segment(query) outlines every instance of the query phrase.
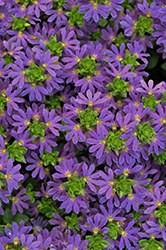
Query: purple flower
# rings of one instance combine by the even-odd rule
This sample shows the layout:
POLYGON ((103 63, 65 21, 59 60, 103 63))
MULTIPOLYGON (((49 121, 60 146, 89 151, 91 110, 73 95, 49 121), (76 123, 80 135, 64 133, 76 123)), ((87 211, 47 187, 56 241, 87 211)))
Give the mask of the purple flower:
POLYGON ((164 82, 158 83, 160 84, 155 85, 155 87, 153 87, 154 83, 153 84, 153 80, 149 80, 148 83, 148 87, 145 81, 143 80, 140 81, 143 88, 138 87, 136 90, 139 92, 148 94, 148 96, 149 96, 164 92, 165 91, 165 87, 163 85, 164 82))
POLYGON ((135 74, 132 72, 128 72, 129 70, 132 66, 133 65, 129 64, 122 69, 122 65, 118 62, 118 70, 112 65, 114 64, 109 63, 109 65, 112 70, 111 72, 109 69, 105 68, 108 74, 116 78, 122 79, 125 80, 127 78, 133 77, 135 74))
POLYGON ((99 132, 101 132, 99 136, 96 132, 92 131, 91 132, 91 136, 92 134, 93 138, 88 138, 86 142, 87 142, 87 145, 92 144, 94 145, 89 148, 89 152, 93 153, 94 151, 95 153, 95 155, 98 160, 102 155, 105 149, 106 145, 105 135, 104 134, 102 130, 99 132))
POLYGON ((9 192, 10 192, 11 194, 13 189, 17 189, 19 188, 18 183, 20 181, 24 179, 24 176, 21 174, 20 174, 19 170, 21 169, 21 165, 19 164, 17 164, 14 168, 13 165, 14 159, 9 159, 7 162, 7 167, 6 172, 4 176, 5 180, 6 179, 9 192))
POLYGON ((101 96, 101 92, 98 92, 94 93, 94 94, 93 96, 91 90, 88 89, 86 92, 86 95, 87 97, 80 92, 79 91, 78 96, 76 100, 75 101, 80 104, 84 104, 89 106, 87 107, 91 107, 105 103, 107 100, 107 98, 103 97, 104 98, 99 97, 101 96))
POLYGON ((72 138, 72 143, 77 144, 79 140, 79 142, 83 142, 85 141, 85 137, 81 129, 81 128, 80 124, 76 123, 73 121, 69 119, 65 118, 64 117, 63 121, 68 124, 70 125, 64 125, 62 129, 64 131, 66 131, 71 130, 71 131, 67 133, 66 138, 67 142, 68 141, 72 138))
POLYGON ((34 178, 39 174, 39 178, 42 179, 43 179, 45 175, 43 163, 42 161, 35 152, 32 152, 31 155, 31 157, 27 157, 26 160, 29 163, 33 163, 29 165, 27 165, 26 170, 29 171, 33 170, 32 175, 33 179, 34 178))
POLYGON ((49 246, 50 248, 51 241, 51 237, 47 237, 45 240, 44 237, 40 234, 38 234, 37 237, 37 241, 40 242, 40 245, 38 246, 39 248, 44 250, 48 249, 49 246))
POLYGON ((26 234, 28 234, 30 232, 31 228, 30 226, 24 226, 24 222, 22 221, 21 220, 19 227, 17 223, 13 222, 12 223, 12 230, 8 229, 10 228, 5 228, 5 232, 7 236, 2 237, 2 239, 1 239, 3 243, 15 243, 13 244, 18 245, 20 243, 21 235, 25 233, 26 234))
POLYGON ((130 174, 140 172, 140 170, 143 168, 141 167, 143 166, 139 165, 134 166, 135 160, 136 159, 131 159, 131 160, 130 164, 127 164, 127 162, 124 162, 123 165, 122 165, 118 163, 117 162, 117 166, 118 168, 114 170, 115 174, 119 175, 123 175, 122 174, 126 176, 128 176, 130 174))
POLYGON ((58 57, 57 56, 51 57, 50 50, 47 50, 45 54, 40 53, 38 54, 39 56, 40 64, 41 62, 42 66, 46 71, 46 72, 52 76, 56 76, 56 70, 61 68, 61 66, 57 64, 56 63, 58 59, 58 57))
POLYGON ((97 181, 97 185, 101 186, 100 187, 99 191, 98 189, 98 194, 102 195, 104 194, 106 198, 106 199, 110 199, 111 195, 112 197, 112 192, 114 184, 114 173, 111 168, 110 170, 109 168, 108 173, 108 174, 107 176, 104 172, 100 171, 100 175, 103 180, 99 180, 97 181))
POLYGON ((90 20, 90 18, 94 18, 93 19, 96 23, 99 22, 99 13, 105 20, 108 16, 109 7, 107 6, 101 5, 94 2, 93 4, 88 4, 80 6, 79 11, 79 13, 85 13, 84 18, 88 20, 90 20))
POLYGON ((153 127, 154 125, 154 129, 158 130, 159 129, 163 127, 166 123, 166 110, 165 106, 163 106, 160 104, 156 106, 156 112, 151 112, 151 117, 155 119, 154 120, 152 124, 153 127))
POLYGON ((127 220, 123 217, 116 216, 121 212, 121 209, 119 208, 114 211, 113 212, 113 208, 114 206, 112 205, 107 212, 106 208, 102 205, 101 204, 100 209, 104 215, 106 217, 108 222, 117 221, 122 221, 127 220))
POLYGON ((59 136, 59 133, 57 129, 54 128, 56 128, 61 129, 62 127, 62 125, 58 123, 57 122, 61 120, 61 117, 56 115, 55 111, 53 110, 52 109, 49 113, 45 108, 43 111, 43 115, 45 122, 45 124, 48 130, 50 130, 55 136, 59 136))
POLYGON ((124 249, 125 246, 125 244, 128 249, 131 249, 131 246, 130 241, 134 243, 134 245, 137 243, 138 239, 135 235, 134 237, 133 234, 135 234, 141 229, 137 228, 134 228, 133 226, 135 223, 135 221, 133 220, 129 222, 126 228, 123 229, 123 231, 121 231, 121 236, 120 240, 119 247, 120 250, 124 249))
POLYGON ((12 85, 14 85, 19 84, 19 88, 22 89, 24 85, 25 79, 25 75, 26 73, 25 68, 23 62, 20 58, 19 56, 13 65, 13 63, 12 62, 11 66, 13 70, 14 71, 10 71, 9 76, 12 78, 14 78, 13 82, 12 80, 12 85))
POLYGON ((23 213, 23 208, 28 209, 29 207, 27 203, 23 201, 26 201, 30 199, 30 196, 24 195, 26 191, 26 189, 24 188, 14 197, 12 197, 12 208, 11 210, 13 215, 15 215, 17 210, 20 212, 18 213, 23 213))
POLYGON ((150 142, 150 146, 148 150, 149 155, 150 154, 155 153, 158 155, 160 155, 158 154, 163 152, 161 151, 164 150, 165 146, 166 146, 165 144, 166 136, 164 135, 166 131, 166 129, 165 128, 161 128, 161 129, 157 131, 156 129, 154 130, 156 133, 153 137, 151 141, 150 142), (159 152, 159 148, 160 150, 160 152, 159 152))
POLYGON ((14 120, 15 120, 17 121, 13 123, 13 126, 18 127, 17 133, 21 133, 31 124, 30 120, 31 122, 32 114, 32 110, 29 106, 26 113, 21 109, 18 110, 19 114, 20 115, 14 115, 12 116, 14 120))
POLYGON ((62 38, 61 41, 63 46, 65 50, 65 51, 70 53, 73 50, 78 50, 79 48, 79 46, 80 42, 76 39, 75 38, 75 33, 72 29, 72 31, 66 30, 66 28, 62 28, 61 30, 61 34, 62 38))
POLYGON ((61 209, 65 208, 66 209, 66 213, 70 213, 73 210, 77 215, 79 212, 81 207, 84 208, 88 207, 87 206, 86 203, 87 203, 85 198, 83 196, 79 195, 77 197, 73 196, 65 195, 64 197, 62 194, 62 196, 58 198, 58 200, 63 202, 60 207, 61 209))
POLYGON ((69 236, 68 239, 69 245, 68 245, 66 250, 72 250, 76 249, 81 250, 87 250, 88 248, 86 247, 88 243, 88 240, 83 240, 82 242, 81 237, 78 233, 76 236, 69 236))
POLYGON ((97 172, 93 174, 91 173, 93 173, 95 169, 95 165, 93 164, 89 166, 89 170, 88 167, 85 163, 84 163, 82 167, 83 171, 83 174, 84 180, 88 185, 90 189, 94 192, 96 192, 97 191, 94 185, 94 183, 95 185, 97 181, 95 180, 92 179, 94 178, 98 178, 100 176, 99 172, 97 172))
POLYGON ((35 137, 31 137, 31 138, 29 137, 30 135, 29 131, 27 130, 23 133, 25 134, 20 133, 19 135, 16 131, 12 130, 11 133, 14 138, 15 138, 18 143, 19 146, 25 147, 31 149, 35 149, 37 148, 36 145, 33 144, 32 141, 35 137))
POLYGON ((90 217, 87 218, 87 223, 88 221, 89 226, 85 225, 82 225, 81 228, 85 231, 90 231, 94 233, 94 235, 97 235, 99 233, 105 233, 109 231, 110 230, 106 227, 103 227, 106 225, 107 221, 107 219, 102 216, 103 215, 97 213, 97 215, 96 213, 93 219, 90 217))
POLYGON ((29 250, 36 250, 40 249, 37 247, 40 245, 40 241, 36 241, 36 239, 34 235, 32 234, 28 235, 22 234, 20 238, 21 244, 24 250, 25 249, 27 248, 29 250))
POLYGON ((25 96, 25 95, 29 94, 29 100, 31 101, 38 100, 36 101, 41 101, 45 100, 45 95, 49 94, 48 93, 47 89, 41 85, 39 86, 38 84, 34 83, 28 83, 24 84, 24 86, 25 90, 21 93, 21 96, 25 96))
POLYGON ((46 4, 50 2, 50 0, 36 0, 36 2, 35 0, 29 10, 30 12, 34 12, 37 17, 39 18, 40 16, 40 10, 44 12, 47 10, 46 4))
POLYGON ((147 207, 147 208, 144 213, 147 214, 148 214, 152 212, 157 208, 160 208, 161 207, 163 202, 165 201, 166 197, 166 189, 161 195, 161 191, 159 187, 155 187, 157 188, 154 188, 154 192, 153 193, 149 193, 148 197, 149 197, 153 200, 151 201, 144 201, 144 203, 147 207))
POLYGON ((125 208, 127 213, 128 212, 131 210, 131 205, 135 211, 138 211, 139 207, 138 203, 139 204, 142 204, 143 202, 143 198, 147 195, 145 194, 140 193, 138 194, 131 193, 129 194, 128 195, 121 204, 121 208, 125 208))

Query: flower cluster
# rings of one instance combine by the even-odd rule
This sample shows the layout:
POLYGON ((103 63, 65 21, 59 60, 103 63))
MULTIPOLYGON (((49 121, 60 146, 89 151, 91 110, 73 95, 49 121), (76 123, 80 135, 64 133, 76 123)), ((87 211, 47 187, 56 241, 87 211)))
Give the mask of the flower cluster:
POLYGON ((166 132, 166 31, 166 0, 19 0, 0 0, 0 250, 160 250, 166 250, 166 132))

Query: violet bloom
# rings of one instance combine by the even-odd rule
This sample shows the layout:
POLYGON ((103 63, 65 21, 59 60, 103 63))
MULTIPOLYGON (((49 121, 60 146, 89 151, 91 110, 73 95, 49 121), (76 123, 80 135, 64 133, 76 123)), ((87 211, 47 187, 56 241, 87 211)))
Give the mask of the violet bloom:
POLYGON ((120 63, 119 61, 118 64, 118 70, 112 65, 114 64, 109 63, 109 65, 112 70, 111 72, 109 69, 105 68, 108 74, 116 78, 123 79, 121 80, 126 80, 126 78, 134 77, 136 75, 132 72, 128 72, 132 66, 131 64, 126 65, 128 66, 123 67, 120 63))
POLYGON ((93 4, 88 4, 80 6, 79 11, 79 13, 85 13, 84 18, 88 20, 90 20, 90 18, 94 18, 93 19, 96 23, 99 22, 99 13, 105 20, 108 16, 109 7, 107 6, 101 5, 97 3, 94 2, 93 4))
POLYGON ((18 46, 17 41, 15 44, 14 42, 10 44, 10 47, 8 41, 3 41, 3 44, 6 50, 8 51, 7 54, 15 58, 16 60, 19 56, 19 53, 22 48, 23 50, 23 47, 22 46, 18 46))
POLYGON ((67 70, 71 68, 80 62, 85 53, 87 49, 87 45, 83 45, 80 50, 76 50, 73 54, 72 50, 70 53, 70 57, 64 57, 63 56, 62 61, 68 64, 65 65, 65 69, 67 69, 67 70))
POLYGON ((33 1, 33 3, 29 10, 31 12, 35 13, 36 17, 38 17, 39 19, 40 15, 40 10, 44 12, 47 10, 46 4, 50 2, 50 0, 35 0, 37 1, 33 1))
POLYGON ((70 213, 73 210, 77 215, 80 211, 80 209, 81 207, 85 209, 87 207, 87 203, 86 198, 81 196, 81 195, 76 196, 78 197, 66 195, 64 197, 62 194, 62 196, 58 198, 58 200, 63 202, 60 207, 61 209, 65 208, 66 209, 66 213, 70 213))
POLYGON ((133 227, 133 226, 135 223, 135 221, 133 220, 129 222, 126 228, 121 231, 121 236, 120 240, 119 247, 120 250, 124 249, 125 246, 125 244, 128 249, 131 249, 131 246, 130 241, 133 242, 134 246, 138 241, 138 237, 134 236, 133 237, 133 233, 134 235, 141 229, 137 228, 133 227))
POLYGON ((87 142, 87 145, 91 144, 94 145, 89 148, 89 150, 90 154, 91 153, 95 152, 95 155, 98 160, 102 155, 104 152, 106 145, 105 135, 104 134, 102 130, 101 129, 101 133, 99 136, 96 132, 92 131, 91 130, 91 135, 93 136, 92 138, 88 138, 86 142, 87 142))
POLYGON ((107 221, 107 219, 102 216, 102 215, 97 213, 97 215, 96 213, 93 219, 90 217, 87 218, 87 223, 91 226, 83 225, 80 227, 85 231, 89 231, 93 232, 95 236, 99 233, 105 233, 109 231, 110 230, 106 227, 103 227, 106 225, 107 221))
POLYGON ((92 180, 94 179, 92 178, 99 178, 100 174, 99 175, 99 171, 93 174, 91 173, 93 173, 95 169, 95 165, 93 164, 89 166, 89 170, 88 167, 85 163, 84 163, 82 167, 84 180, 88 185, 90 189, 94 192, 96 192, 97 191, 94 185, 95 184, 98 182, 96 179, 92 180))
POLYGON ((5 149, 4 139, 2 135, 0 135, 0 157, 8 157, 8 154, 6 148, 5 149))
POLYGON ((68 239, 68 241, 69 245, 68 245, 66 250, 72 250, 76 249, 83 250, 88 250, 88 248, 86 247, 88 244, 88 240, 83 240, 82 242, 81 237, 78 233, 77 235, 73 236, 69 236, 68 239))
POLYGON ((80 163, 79 165, 76 158, 68 160, 62 160, 59 165, 56 165, 55 167, 56 171, 60 172, 59 173, 55 173, 53 174, 53 178, 57 179, 62 178, 66 178, 66 176, 69 180, 70 179, 73 173, 79 174, 78 173, 80 170, 80 163))
POLYGON ((47 237, 45 240, 44 238, 41 234, 37 234, 37 241, 40 242, 40 246, 39 244, 38 249, 40 249, 47 250, 48 248, 49 247, 50 247, 51 242, 51 240, 52 242, 51 237, 47 237))
POLYGON ((68 124, 70 125, 64 125, 62 128, 63 131, 68 131, 69 129, 70 133, 69 131, 66 136, 66 140, 69 141, 72 137, 72 141, 75 145, 76 144, 79 142, 84 142, 85 140, 85 136, 82 131, 81 128, 80 124, 76 123, 73 121, 69 119, 65 118, 64 117, 63 121, 68 124))
POLYGON ((113 44, 112 43, 111 50, 109 50, 107 54, 110 57, 106 59, 108 60, 106 61, 112 62, 115 67, 119 64, 118 63, 123 61, 125 56, 125 45, 126 44, 122 43, 119 48, 119 51, 118 48, 113 44))
POLYGON ((36 145, 33 144, 32 141, 35 137, 35 136, 30 138, 30 134, 28 130, 27 130, 22 134, 23 133, 18 134, 16 131, 12 130, 11 133, 14 138, 15 138, 18 143, 19 146, 25 147, 29 149, 35 149, 37 148, 36 145))
POLYGON ((47 135, 40 137, 37 143, 36 144, 36 145, 39 149, 39 153, 42 155, 44 153, 44 149, 45 150, 50 153, 52 152, 51 146, 55 146, 53 147, 57 146, 57 143, 55 141, 55 136, 51 134, 47 134, 47 135))
POLYGON ((32 110, 29 106, 26 113, 21 109, 18 110, 19 115, 14 115, 12 116, 14 120, 15 120, 17 121, 12 124, 12 125, 16 127, 18 127, 17 133, 21 133, 31 124, 30 120, 31 122, 32 114, 32 110))
POLYGON ((24 84, 24 86, 25 90, 21 93, 21 96, 25 96, 25 95, 29 94, 29 100, 32 101, 36 100, 39 101, 44 101, 45 96, 48 95, 48 92, 46 88, 35 83, 28 83, 24 84))
POLYGON ((12 207, 11 211, 13 215, 15 215, 18 209, 19 213, 23 213, 23 208, 28 209, 29 209, 29 207, 27 203, 23 201, 26 201, 30 199, 30 196, 24 195, 26 191, 26 189, 24 188, 14 197, 12 197, 12 207))
POLYGON ((143 200, 144 202, 143 198, 145 198, 146 194, 141 193, 137 194, 132 193, 128 194, 128 195, 121 204, 121 208, 125 208, 127 213, 131 210, 131 205, 135 211, 138 211, 139 207, 138 203, 139 204, 143 204, 143 200))
POLYGON ((155 85, 155 87, 153 87, 154 83, 153 80, 149 80, 148 82, 148 86, 144 80, 139 81, 141 82, 142 87, 138 87, 136 90, 139 92, 148 94, 148 96, 154 95, 159 93, 163 93, 165 91, 165 87, 163 86, 164 82, 158 83, 160 84, 155 85))
POLYGON ((59 131, 55 128, 61 129, 62 127, 62 125, 58 123, 61 119, 61 117, 56 115, 55 110, 52 109, 49 113, 45 108, 43 111, 43 115, 45 122, 45 124, 48 130, 50 130, 55 136, 59 136, 59 131))
POLYGON ((141 3, 137 3, 139 4, 137 5, 140 11, 149 18, 155 18, 159 16, 160 14, 160 6, 156 5, 153 1, 150 5, 150 8, 148 5, 148 1, 144 0, 143 1, 142 5, 141 3))
POLYGON ((62 194, 63 197, 66 193, 66 191, 63 185, 62 186, 63 182, 60 180, 57 181, 53 175, 53 177, 54 181, 50 181, 48 182, 48 186, 52 187, 51 186, 53 187, 48 190, 48 195, 50 195, 51 196, 53 200, 57 200, 62 194))
POLYGON ((164 150, 166 146, 165 141, 166 141, 166 137, 165 133, 166 131, 165 127, 163 128, 162 128, 159 130, 157 131, 155 128, 154 130, 156 133, 153 137, 151 141, 150 142, 150 146, 148 150, 149 155, 150 154, 154 153, 158 155, 160 154, 158 153, 162 153, 162 150, 164 150), (160 152, 159 150, 160 148, 160 152))
POLYGON ((121 211, 121 209, 120 208, 116 209, 114 210, 116 211, 113 211, 113 207, 115 206, 112 205, 107 212, 106 208, 102 205, 100 205, 100 209, 105 217, 107 218, 107 221, 111 223, 111 222, 116 221, 122 221, 127 220, 123 217, 119 216, 117 216, 121 211))
POLYGON ((22 244, 23 249, 33 250, 37 250, 39 249, 38 246, 40 245, 40 241, 36 241, 36 239, 34 235, 32 234, 28 235, 22 234, 20 238, 21 246, 22 244))
POLYGON ((56 56, 51 57, 50 50, 47 50, 45 54, 41 53, 38 54, 39 59, 41 64, 42 64, 42 66, 45 70, 46 72, 52 76, 56 76, 56 70, 60 69, 62 67, 56 63, 58 59, 58 57, 56 56))
POLYGON ((157 235, 159 232, 162 240, 163 238, 165 242, 166 240, 166 229, 165 225, 159 224, 160 223, 156 223, 153 221, 147 221, 147 224, 152 227, 146 231, 149 233, 155 234, 157 231, 157 235))
POLYGON ((78 50, 79 48, 79 46, 80 42, 76 39, 75 38, 75 33, 72 29, 72 31, 66 30, 66 28, 62 28, 61 30, 61 34, 62 38, 61 41, 65 51, 70 53, 73 50, 78 50))
POLYGON ((116 175, 125 175, 126 177, 130 174, 135 173, 141 172, 139 171, 143 168, 141 167, 143 166, 139 165, 134 166, 135 160, 136 159, 132 159, 130 163, 131 164, 127 164, 126 160, 123 164, 124 165, 122 165, 118 163, 117 164, 117 169, 114 170, 116 171, 114 171, 116 175))
POLYGON ((7 162, 7 169, 5 174, 4 177, 6 179, 9 192, 10 192, 11 194, 13 189, 17 189, 19 188, 18 183, 20 181, 24 179, 24 176, 21 174, 20 174, 19 170, 21 169, 21 165, 19 164, 17 164, 17 165, 13 167, 13 165, 14 159, 9 159, 7 162))
POLYGON ((13 63, 12 62, 11 66, 13 70, 14 71, 10 71, 9 76, 12 78, 14 78, 13 82, 12 80, 12 85, 14 85, 19 84, 19 88, 22 89, 24 85, 25 81, 25 75, 26 73, 25 68, 23 62, 20 58, 19 56, 13 65, 13 63))
POLYGON ((18 97, 20 92, 20 90, 18 89, 13 92, 12 91, 12 85, 9 85, 9 86, 6 91, 6 97, 7 107, 7 111, 8 115, 12 115, 11 114, 13 110, 14 108, 14 110, 18 110, 19 108, 18 104, 16 103, 23 103, 24 101, 23 99, 18 97))
POLYGON ((98 194, 102 195, 104 194, 106 198, 106 199, 110 199, 111 195, 112 197, 112 192, 114 184, 114 173, 111 168, 110 170, 109 168, 107 176, 103 171, 100 171, 100 175, 102 179, 97 181, 97 185, 101 186, 100 187, 98 191, 98 194))
POLYGON ((14 222, 12 222, 12 230, 8 229, 10 228, 5 228, 5 232, 7 236, 2 237, 1 239, 3 243, 14 243, 14 245, 18 245, 20 242, 21 235, 25 233, 26 234, 28 234, 30 232, 31 228, 30 226, 24 226, 24 221, 20 221, 20 225, 18 227, 18 224, 14 222))
POLYGON ((80 92, 79 92, 76 100, 75 101, 80 104, 83 104, 88 105, 89 108, 94 107, 92 106, 96 107, 96 105, 101 105, 106 102, 107 102, 107 98, 105 97, 101 98, 101 92, 98 92, 94 93, 94 96, 90 89, 89 88, 86 92, 86 96, 84 95, 80 92))
POLYGON ((166 107, 161 105, 162 104, 160 104, 156 106, 156 112, 151 112, 151 117, 155 119, 154 120, 152 124, 153 127, 154 125, 154 129, 158 130, 159 129, 163 127, 164 127, 164 126, 166 123, 166 107))
POLYGON ((143 51, 143 47, 142 44, 141 46, 139 42, 135 41, 134 40, 134 45, 133 45, 129 43, 128 42, 127 46, 130 51, 133 57, 133 55, 135 55, 138 57, 136 58, 141 60, 146 64, 148 64, 148 60, 144 57, 147 57, 151 55, 147 53, 140 53, 143 51))
POLYGON ((32 176, 34 179, 38 174, 39 176, 39 178, 42 179, 45 177, 44 166, 43 167, 43 162, 34 151, 33 153, 32 151, 31 156, 32 157, 27 157, 26 160, 28 163, 32 163, 30 165, 28 164, 26 168, 27 171, 32 171, 33 169, 32 176))
POLYGON ((144 213, 147 214, 151 213, 152 212, 157 208, 160 208, 162 206, 162 202, 164 202, 166 198, 166 189, 161 195, 161 191, 159 187, 155 187, 157 188, 154 188, 154 192, 153 193, 149 193, 148 197, 149 197, 153 200, 151 201, 144 201, 144 203, 147 207, 147 208, 144 213))

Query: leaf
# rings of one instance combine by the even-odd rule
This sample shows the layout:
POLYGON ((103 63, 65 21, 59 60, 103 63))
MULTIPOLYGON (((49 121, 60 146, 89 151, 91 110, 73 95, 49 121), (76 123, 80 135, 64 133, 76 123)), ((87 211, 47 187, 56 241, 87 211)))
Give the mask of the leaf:
POLYGON ((12 214, 10 209, 8 208, 7 208, 4 213, 3 218, 4 223, 9 224, 7 223, 11 224, 12 222, 13 220, 14 222, 14 216, 12 214))
POLYGON ((15 222, 18 223, 21 221, 22 221, 26 222, 29 221, 29 217, 28 216, 24 214, 19 213, 17 214, 16 215, 14 219, 15 222))

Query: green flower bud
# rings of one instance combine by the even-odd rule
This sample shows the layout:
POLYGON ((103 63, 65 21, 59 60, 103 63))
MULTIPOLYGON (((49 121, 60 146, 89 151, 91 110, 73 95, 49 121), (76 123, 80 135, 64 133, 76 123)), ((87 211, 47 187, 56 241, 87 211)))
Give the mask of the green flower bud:
POLYGON ((121 150, 125 143, 125 141, 121 139, 120 138, 120 137, 122 133, 119 131, 115 132, 115 133, 111 131, 111 133, 110 131, 107 139, 107 145, 110 150, 115 150, 113 151, 120 150, 121 150))
POLYGON ((48 166, 49 164, 53 166, 55 166, 57 161, 57 157, 59 153, 60 152, 55 151, 51 153, 48 153, 46 150, 45 152, 42 156, 41 154, 41 159, 43 160, 44 164, 44 166, 48 166))
POLYGON ((29 82, 31 83, 35 83, 39 81, 44 81, 45 79, 44 73, 44 69, 42 67, 38 67, 38 66, 34 64, 30 64, 30 69, 28 69, 26 70, 26 74, 28 77, 29 82))
POLYGON ((43 122, 39 123, 39 121, 35 119, 34 119, 32 124, 30 125, 28 129, 31 135, 31 137, 35 136, 37 138, 44 136, 45 136, 45 124, 43 122))
POLYGON ((145 17, 140 15, 138 20, 136 24, 136 28, 140 36, 146 35, 144 34, 147 33, 152 34, 153 30, 153 19, 145 17))
POLYGON ((146 122, 142 124, 138 124, 136 127, 137 133, 138 131, 138 136, 139 140, 146 144, 146 143, 150 143, 150 142, 156 133, 155 133, 154 129, 150 126, 149 122, 146 122))
POLYGON ((79 115, 80 123, 82 124, 87 128, 91 127, 90 126, 94 127, 97 123, 98 118, 98 114, 94 111, 89 108, 86 108, 84 112, 80 113, 79 113, 78 117, 79 115))
POLYGON ((112 90, 113 96, 120 95, 126 93, 127 93, 128 82, 124 82, 126 81, 120 79, 116 77, 113 81, 113 83, 106 84, 108 85, 106 86, 111 92, 112 90))
POLYGON ((23 147, 20 146, 16 140, 15 142, 14 142, 10 145, 7 147, 7 153, 9 154, 8 159, 12 158, 16 160, 17 161, 26 163, 24 156, 23 156, 28 150, 27 148, 23 147))

